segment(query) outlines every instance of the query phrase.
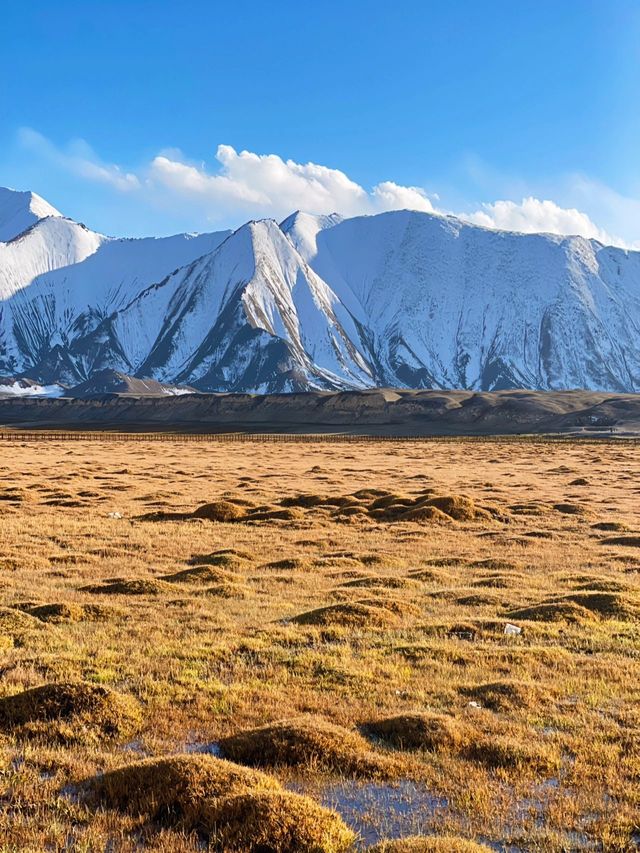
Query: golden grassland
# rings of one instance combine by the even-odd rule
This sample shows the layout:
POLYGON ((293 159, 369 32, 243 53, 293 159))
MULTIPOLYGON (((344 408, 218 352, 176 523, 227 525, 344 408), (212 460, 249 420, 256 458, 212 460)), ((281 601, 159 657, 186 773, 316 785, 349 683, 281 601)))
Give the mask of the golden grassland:
POLYGON ((377 851, 568 850, 632 851, 640 839, 640 446, 618 443, 494 440, 340 444, 15 442, 3 446, 0 462, 0 850, 240 850, 377 851))

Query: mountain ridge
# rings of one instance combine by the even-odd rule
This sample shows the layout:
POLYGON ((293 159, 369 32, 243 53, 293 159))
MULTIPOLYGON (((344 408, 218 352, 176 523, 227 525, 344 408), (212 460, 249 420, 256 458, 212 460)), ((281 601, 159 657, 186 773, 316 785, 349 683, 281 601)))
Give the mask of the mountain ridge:
POLYGON ((474 390, 583 388, 623 393, 640 391, 640 254, 582 238, 497 231, 468 224, 454 217, 403 210, 346 219, 337 214, 317 216, 298 211, 281 222, 254 219, 232 232, 130 240, 105 237, 58 214, 39 219, 10 241, 0 242, 0 374, 22 376, 44 383, 79 384, 104 368, 163 383, 192 385, 202 391, 275 392, 389 386, 412 388, 466 388, 474 390))

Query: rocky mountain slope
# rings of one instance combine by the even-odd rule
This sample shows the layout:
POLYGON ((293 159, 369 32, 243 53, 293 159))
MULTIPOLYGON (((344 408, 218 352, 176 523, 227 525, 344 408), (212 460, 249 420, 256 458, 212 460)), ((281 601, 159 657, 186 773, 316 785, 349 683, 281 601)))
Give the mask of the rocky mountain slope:
POLYGON ((516 388, 547 389, 579 388, 620 392, 640 391, 640 255, 581 238, 518 234, 479 228, 450 217, 403 211, 343 220, 339 215, 316 217, 298 212, 279 225, 269 220, 250 222, 233 232, 130 240, 108 238, 66 218, 34 195, 1 191, 0 202, 0 310, 0 376, 31 378, 42 385, 78 385, 106 369, 171 385, 189 385, 201 390, 269 393, 321 389, 361 389, 379 386, 489 390, 516 388))

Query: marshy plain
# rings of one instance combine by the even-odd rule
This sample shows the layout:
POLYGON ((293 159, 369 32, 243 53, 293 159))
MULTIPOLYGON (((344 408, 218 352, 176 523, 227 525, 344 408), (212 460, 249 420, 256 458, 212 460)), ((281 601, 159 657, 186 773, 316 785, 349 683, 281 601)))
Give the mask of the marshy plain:
POLYGON ((0 850, 326 851, 633 850, 640 838, 640 445, 620 441, 482 440, 275 442, 19 441, 2 443, 0 491, 0 850))

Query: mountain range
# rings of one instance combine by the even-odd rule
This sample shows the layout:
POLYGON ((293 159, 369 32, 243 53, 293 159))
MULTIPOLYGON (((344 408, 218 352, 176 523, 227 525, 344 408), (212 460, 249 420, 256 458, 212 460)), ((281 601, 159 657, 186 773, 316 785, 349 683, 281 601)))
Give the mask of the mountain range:
POLYGON ((640 253, 607 246, 587 238, 506 232, 478 227, 452 217, 405 210, 352 218, 295 213, 279 224, 271 220, 251 221, 232 232, 139 239, 118 239, 104 236, 64 216, 36 194, 0 189, 0 375, 49 386, 78 386, 109 370, 173 387, 185 385, 197 390, 264 393, 385 387, 490 391, 516 388, 558 390, 575 388, 619 392, 640 391, 640 253))

